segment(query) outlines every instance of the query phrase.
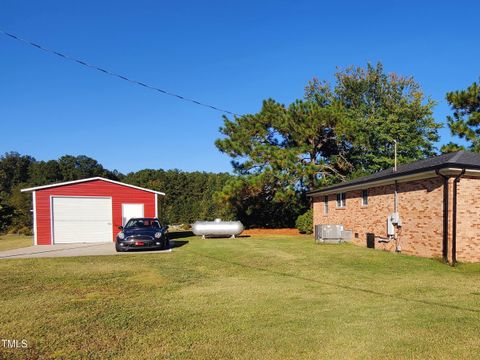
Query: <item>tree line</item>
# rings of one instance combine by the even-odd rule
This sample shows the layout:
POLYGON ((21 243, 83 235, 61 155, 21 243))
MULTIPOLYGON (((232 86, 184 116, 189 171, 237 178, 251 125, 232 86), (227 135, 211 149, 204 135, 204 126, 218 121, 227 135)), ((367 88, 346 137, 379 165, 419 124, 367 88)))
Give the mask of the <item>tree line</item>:
MULTIPOLYGON (((126 174, 106 169, 94 159, 84 156, 65 155, 56 160, 38 161, 31 156, 10 152, 0 157, 0 231, 29 229, 31 222, 31 200, 29 194, 20 193, 20 188, 89 177, 100 176, 165 192, 167 196, 162 204, 162 216, 167 223, 190 223, 199 219, 212 219, 218 217, 241 220, 247 227, 293 227, 298 217, 310 208, 306 194, 309 190, 375 172, 393 166, 393 143, 398 141, 398 163, 406 163, 437 154, 435 144, 439 139, 438 130, 443 126, 433 118, 434 101, 424 93, 420 86, 413 78, 385 72, 382 63, 362 67, 352 67, 338 70, 333 84, 313 78, 306 86, 302 97, 287 105, 268 99, 264 100, 259 112, 231 118, 225 116, 219 139, 215 143, 219 150, 231 157, 234 174, 223 173, 187 172, 176 170, 148 169, 126 174)), ((468 89, 449 92, 446 98, 454 113, 446 119, 452 134, 464 140, 465 146, 450 142, 441 148, 440 153, 464 149, 480 152, 480 86, 474 82, 468 89)), ((300 218, 299 223, 305 223, 305 218, 300 218)))

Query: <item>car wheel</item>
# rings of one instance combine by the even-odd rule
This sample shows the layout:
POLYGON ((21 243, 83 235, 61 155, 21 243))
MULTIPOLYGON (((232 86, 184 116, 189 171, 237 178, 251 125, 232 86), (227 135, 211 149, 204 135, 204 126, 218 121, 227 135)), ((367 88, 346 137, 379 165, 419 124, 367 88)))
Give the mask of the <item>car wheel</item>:
POLYGON ((165 250, 170 249, 170 241, 171 240, 167 239, 164 244, 164 245, 163 249, 165 250))
POLYGON ((126 248, 122 247, 117 243, 119 242, 116 242, 115 247, 116 251, 119 252, 126 252, 127 250, 126 248))

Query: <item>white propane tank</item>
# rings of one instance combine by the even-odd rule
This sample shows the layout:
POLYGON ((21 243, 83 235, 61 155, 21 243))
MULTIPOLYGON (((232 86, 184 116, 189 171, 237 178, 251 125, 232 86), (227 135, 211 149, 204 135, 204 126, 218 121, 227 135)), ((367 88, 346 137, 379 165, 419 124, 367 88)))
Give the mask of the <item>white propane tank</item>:
POLYGON ((233 238, 239 235, 243 232, 244 228, 243 224, 239 221, 223 221, 220 219, 216 219, 213 221, 196 221, 192 226, 192 230, 195 235, 204 237, 224 237, 229 236, 233 238))

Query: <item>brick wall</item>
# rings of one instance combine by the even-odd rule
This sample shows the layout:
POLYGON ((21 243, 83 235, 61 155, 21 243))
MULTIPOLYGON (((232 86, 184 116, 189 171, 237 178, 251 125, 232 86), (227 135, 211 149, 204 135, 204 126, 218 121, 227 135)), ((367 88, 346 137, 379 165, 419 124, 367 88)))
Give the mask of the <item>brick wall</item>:
MULTIPOLYGON (((398 184, 398 209, 403 225, 399 235, 399 242, 403 253, 425 257, 442 257, 443 221, 443 179, 438 177, 427 179, 419 180, 398 184)), ((366 246, 366 233, 371 232, 377 236, 386 237, 386 220, 388 215, 394 211, 394 185, 368 188, 368 206, 362 206, 362 190, 351 191, 346 193, 346 208, 336 208, 336 194, 329 195, 329 213, 324 215, 323 196, 313 198, 314 224, 343 224, 346 230, 352 230, 354 235, 353 242, 359 245, 366 246)), ((395 242, 384 244, 377 242, 374 247, 391 251, 395 250, 395 242)), ((480 220, 476 226, 480 226, 480 220)))
POLYGON ((468 177, 464 177, 460 179, 457 187, 458 191, 457 196, 457 261, 469 261, 480 262, 480 203, 479 199, 480 195, 480 179, 468 177))

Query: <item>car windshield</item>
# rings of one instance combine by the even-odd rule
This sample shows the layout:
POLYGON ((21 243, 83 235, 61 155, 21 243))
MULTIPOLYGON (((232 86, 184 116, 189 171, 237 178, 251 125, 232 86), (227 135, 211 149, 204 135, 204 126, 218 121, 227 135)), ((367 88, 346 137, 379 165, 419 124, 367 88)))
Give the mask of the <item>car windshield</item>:
POLYGON ((158 220, 150 219, 130 219, 125 226, 125 228, 160 228, 160 224, 159 224, 158 220))

